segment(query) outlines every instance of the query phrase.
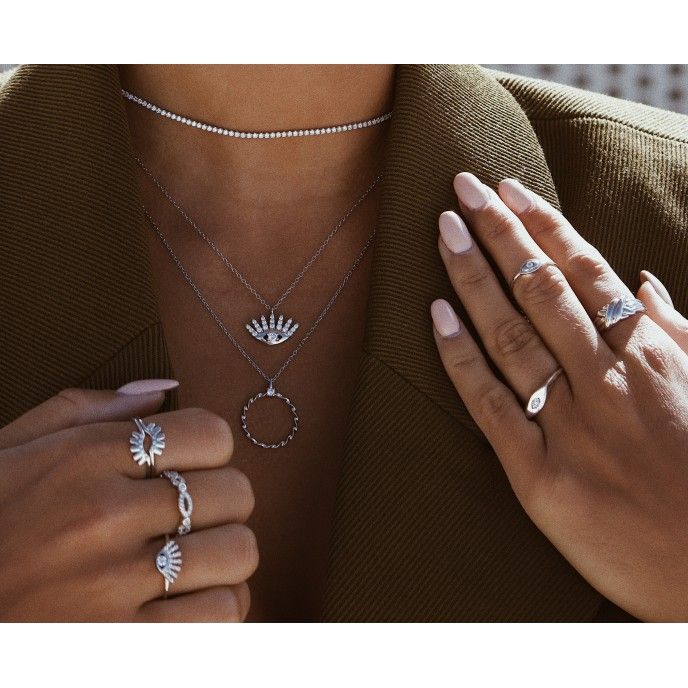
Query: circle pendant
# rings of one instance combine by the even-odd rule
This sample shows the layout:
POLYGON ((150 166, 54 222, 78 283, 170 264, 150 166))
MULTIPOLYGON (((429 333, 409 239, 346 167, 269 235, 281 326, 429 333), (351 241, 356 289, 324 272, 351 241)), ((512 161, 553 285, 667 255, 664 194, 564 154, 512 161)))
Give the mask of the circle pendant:
POLYGON ((283 447, 293 439, 298 429, 298 423, 299 419, 296 408, 292 402, 288 398, 276 391, 271 382, 268 388, 265 392, 261 392, 250 398, 243 407, 241 415, 241 424, 243 432, 251 442, 260 447, 270 449, 275 449, 283 447), (250 407, 256 402, 265 397, 270 397, 280 399, 290 410, 293 418, 291 431, 285 438, 277 442, 271 443, 262 442, 255 438, 250 432, 247 425, 247 417, 250 407))

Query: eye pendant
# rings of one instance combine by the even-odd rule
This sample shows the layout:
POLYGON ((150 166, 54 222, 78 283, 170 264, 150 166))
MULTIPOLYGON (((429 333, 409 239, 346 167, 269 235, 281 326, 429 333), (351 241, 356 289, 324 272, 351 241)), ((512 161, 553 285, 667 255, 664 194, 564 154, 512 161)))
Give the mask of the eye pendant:
POLYGON ((276 322, 274 311, 271 311, 268 322, 264 314, 260 316, 260 323, 255 319, 252 320, 252 324, 246 324, 245 327, 254 338, 266 344, 271 345, 282 343, 292 336, 299 326, 299 323, 294 323, 291 317, 284 323, 284 315, 280 315, 276 322))

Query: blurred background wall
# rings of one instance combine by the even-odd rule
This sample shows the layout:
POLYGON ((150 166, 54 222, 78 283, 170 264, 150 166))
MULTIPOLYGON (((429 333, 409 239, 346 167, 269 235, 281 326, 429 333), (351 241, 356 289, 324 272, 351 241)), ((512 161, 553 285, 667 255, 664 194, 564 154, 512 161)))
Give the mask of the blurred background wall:
POLYGON ((615 97, 643 103, 664 109, 688 114, 688 64, 663 65, 648 64, 491 64, 484 66, 503 71, 566 84, 579 88, 607 94, 615 97))
MULTIPOLYGON (((616 97, 643 103, 664 109, 688 114, 688 64, 667 65, 645 64, 507 64, 492 64, 484 66, 507 72, 563 83, 584 89, 603 93, 616 97)), ((0 65, 0 72, 11 67, 14 65, 0 65)))

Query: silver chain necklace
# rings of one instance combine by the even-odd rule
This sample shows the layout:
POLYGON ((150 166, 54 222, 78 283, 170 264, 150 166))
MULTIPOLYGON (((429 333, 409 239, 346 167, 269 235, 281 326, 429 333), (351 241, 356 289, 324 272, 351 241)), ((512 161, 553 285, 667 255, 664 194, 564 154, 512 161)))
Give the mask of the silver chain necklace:
POLYGON ((150 102, 122 88, 121 94, 127 100, 154 113, 182 124, 215 134, 242 139, 273 139, 322 135, 369 128, 383 123, 392 117, 391 111, 367 120, 350 123, 305 129, 255 132, 250 132, 217 126, 212 124, 201 122, 172 112, 150 102))
POLYGON ((267 390, 251 397, 243 407, 241 415, 241 426, 244 433, 253 444, 268 449, 276 449, 284 446, 293 439, 298 429, 299 417, 295 406, 288 397, 284 396, 275 389, 275 383, 296 357, 334 304, 365 255, 375 236, 375 228, 371 233, 348 271, 325 306, 300 341, 277 371, 269 376, 239 342, 227 327, 224 322, 210 305, 205 296, 193 279, 144 205, 143 211, 150 225, 157 235, 178 269, 204 308, 212 318, 222 333, 268 384, 267 390), (277 398, 286 405, 292 414, 292 426, 288 435, 277 442, 261 442, 249 431, 247 419, 250 406, 266 397, 277 398))
POLYGON ((269 303, 248 280, 226 257, 218 247, 186 212, 154 174, 146 166, 140 158, 136 157, 136 161, 142 170, 151 180, 170 203, 219 258, 225 266, 263 306, 270 313, 268 319, 264 314, 259 316, 260 322, 254 318, 251 324, 245 324, 246 330, 257 340, 268 345, 280 344, 293 335, 299 327, 299 323, 290 318, 285 321, 285 316, 281 313, 276 320, 275 312, 296 287, 312 265, 317 260, 329 243, 344 225, 349 218, 374 189, 380 180, 382 175, 377 176, 365 191, 336 223, 330 232, 287 288, 273 304, 269 303))

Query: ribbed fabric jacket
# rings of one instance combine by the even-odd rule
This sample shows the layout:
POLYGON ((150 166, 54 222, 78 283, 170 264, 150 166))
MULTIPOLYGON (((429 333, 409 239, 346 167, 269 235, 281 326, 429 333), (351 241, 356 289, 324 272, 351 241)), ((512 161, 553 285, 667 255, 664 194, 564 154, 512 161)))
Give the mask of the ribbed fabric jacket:
MULTIPOLYGON (((401 66, 397 71, 393 119, 387 152, 364 344, 340 482, 323 621, 585 621, 625 617, 586 583, 528 519, 512 493, 495 454, 470 417, 442 369, 431 334, 429 303, 445 296, 466 316, 452 291, 436 248, 438 214, 456 205, 450 184, 457 171, 471 171, 492 186, 506 176, 516 177, 561 208, 577 229, 598 248, 632 289, 637 289, 639 269, 649 268, 666 284, 679 310, 688 316, 688 117, 556 85, 492 72, 473 66, 401 66), (404 340, 393 335, 403 326, 404 340)), ((116 69, 108 66, 22 66, 0 88, 0 424, 4 424, 66 386, 115 388, 134 378, 172 376, 150 278, 132 152, 116 69)))

